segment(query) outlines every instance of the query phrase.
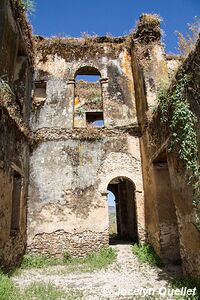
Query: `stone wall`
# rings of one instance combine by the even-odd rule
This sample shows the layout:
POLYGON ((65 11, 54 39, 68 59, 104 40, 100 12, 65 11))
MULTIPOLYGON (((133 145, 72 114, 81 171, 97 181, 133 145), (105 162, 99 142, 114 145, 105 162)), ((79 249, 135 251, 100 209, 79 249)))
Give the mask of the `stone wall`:
MULTIPOLYGON (((76 241, 76 234, 85 236, 89 231, 87 238, 89 245, 87 249, 95 249, 95 247, 99 247, 92 235, 99 236, 98 241, 102 240, 102 245, 108 244, 108 214, 107 187, 112 179, 120 176, 124 176, 131 179, 135 184, 137 189, 136 194, 136 200, 138 212, 139 236, 144 239, 143 205, 142 190, 142 184, 138 138, 130 138, 128 134, 116 134, 109 137, 105 136, 100 139, 89 141, 83 141, 70 139, 55 141, 47 141, 39 144, 33 151, 31 155, 30 166, 30 179, 28 209, 28 247, 29 251, 42 250, 35 246, 36 242, 41 236, 45 244, 45 238, 52 237, 50 249, 57 248, 56 232, 60 230, 71 237, 74 233, 76 241)), ((67 240, 62 242, 67 248, 63 248, 63 251, 72 251, 73 240, 69 246, 67 240)), ((55 250, 51 252, 55 254, 55 250)))
POLYGON ((40 253, 46 255, 53 255, 62 257, 64 253, 68 253, 76 257, 82 257, 91 252, 100 250, 100 247, 107 246, 109 242, 108 237, 108 231, 95 233, 94 231, 85 231, 80 233, 76 233, 76 230, 72 233, 62 230, 58 230, 50 233, 37 234, 32 242, 31 246, 28 246, 27 251, 33 253, 40 253))
POLYGON ((30 131, 28 127, 28 123, 30 107, 30 99, 32 76, 32 66, 31 57, 24 50, 29 42, 32 46, 32 42, 28 34, 19 30, 19 22, 23 22, 23 26, 27 27, 26 21, 22 12, 18 14, 18 18, 16 20, 17 6, 13 7, 13 2, 4 0, 0 4, 0 38, 0 76, 5 75, 1 78, 0 91, 0 199, 0 259, 0 264, 2 269, 9 269, 18 264, 25 251, 26 245, 26 205, 28 185, 29 140, 30 131), (21 42, 26 36, 26 42, 21 42), (23 57, 23 62, 19 60, 23 57))
POLYGON ((102 99, 104 110, 104 117, 105 127, 110 128, 117 126, 137 125, 135 102, 133 86, 133 82, 131 66, 131 56, 121 40, 117 45, 111 39, 110 43, 106 42, 91 42, 92 44, 79 39, 64 39, 59 42, 54 39, 44 39, 38 42, 38 55, 36 62, 35 82, 46 81, 46 98, 42 105, 36 108, 33 112, 31 126, 34 131, 44 128, 73 128, 74 116, 74 102, 76 94, 75 83, 76 74, 80 69, 95 68, 100 74, 101 80, 102 99), (73 57, 79 54, 79 60, 73 57), (96 54, 93 53, 94 46, 96 49, 96 54), (69 46, 71 52, 66 52, 69 46), (57 49, 54 54, 54 48, 59 46, 57 49), (44 61, 44 52, 46 56, 44 61))
MULTIPOLYGON (((165 261, 177 262, 181 260, 184 272, 193 276, 199 276, 199 265, 200 261, 199 257, 200 233, 194 223, 194 210, 192 204, 193 199, 191 186, 187 182, 187 172, 176 150, 169 152, 168 148, 170 141, 170 136, 169 125, 161 122, 159 110, 152 110, 152 102, 156 108, 158 93, 161 81, 165 79, 165 87, 169 86, 169 80, 177 67, 178 63, 174 60, 169 64, 161 50, 156 52, 160 56, 156 58, 152 53, 153 49, 162 49, 159 40, 155 40, 149 44, 145 44, 143 40, 138 40, 135 46, 136 53, 132 51, 135 84, 138 121, 141 126, 142 132, 142 136, 140 140, 142 163, 144 188, 145 202, 145 217, 147 237, 148 242, 152 245, 160 257, 165 261), (160 74, 158 64, 161 67, 168 65, 165 69, 165 73, 158 81, 154 80, 155 84, 154 90, 149 90, 149 79, 153 73, 160 74), (146 54, 148 51, 148 56, 144 55, 141 59, 141 53, 146 54)), ((185 92, 188 101, 191 109, 197 117, 199 123, 199 86, 198 82, 199 78, 199 40, 195 49, 188 57, 179 69, 174 80, 170 88, 176 88, 177 80, 185 74, 190 75, 191 79, 185 92)), ((199 140, 199 124, 197 125, 197 135, 199 140)), ((154 33, 157 34, 157 26, 154 33)))
POLYGON ((46 97, 40 105, 33 104, 33 110, 31 120, 31 125, 36 142, 32 150, 30 161, 30 177, 28 211, 28 250, 34 252, 43 252, 43 246, 37 248, 41 240, 41 245, 49 245, 48 239, 50 236, 51 242, 49 248, 51 253, 58 255, 61 247, 63 251, 71 251, 74 255, 80 249, 80 254, 99 248, 99 246, 108 245, 108 210, 107 189, 110 181, 117 177, 129 178, 135 186, 139 239, 145 240, 144 225, 144 208, 140 153, 138 139, 139 131, 137 123, 132 71, 130 54, 126 46, 125 39, 105 38, 100 39, 92 38, 90 40, 84 39, 41 39, 37 40, 38 56, 36 60, 35 85, 41 88, 41 83, 46 82, 46 97), (75 122, 76 110, 83 101, 84 112, 90 109, 88 101, 91 93, 97 89, 97 84, 100 91, 101 107, 93 106, 92 110, 103 111, 104 128, 87 127, 80 119, 75 122), (89 75, 100 74, 100 83, 75 82, 76 74, 89 75), (85 237, 88 245, 82 247, 82 243, 77 236, 85 237), (64 239, 58 247, 57 242, 61 235, 64 239), (67 242, 70 235, 71 243, 67 242), (76 247, 74 241, 78 241, 76 247), (70 51, 66 51, 69 47, 70 51))

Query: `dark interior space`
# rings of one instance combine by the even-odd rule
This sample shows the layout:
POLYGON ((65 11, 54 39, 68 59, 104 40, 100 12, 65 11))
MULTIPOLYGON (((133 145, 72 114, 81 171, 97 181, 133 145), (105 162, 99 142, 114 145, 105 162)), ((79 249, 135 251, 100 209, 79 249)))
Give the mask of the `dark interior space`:
POLYGON ((110 243, 112 244, 115 239, 134 242, 138 242, 137 223, 136 209, 135 198, 135 187, 133 183, 128 179, 124 177, 117 177, 110 182, 108 186, 108 190, 112 192, 115 196, 116 210, 117 236, 110 236, 110 243))

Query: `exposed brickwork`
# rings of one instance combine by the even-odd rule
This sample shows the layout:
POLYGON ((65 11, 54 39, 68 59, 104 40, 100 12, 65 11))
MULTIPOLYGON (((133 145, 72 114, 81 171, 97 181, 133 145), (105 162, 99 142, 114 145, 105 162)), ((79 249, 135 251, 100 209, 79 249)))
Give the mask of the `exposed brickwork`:
POLYGON ((96 233, 92 231, 87 231, 79 233, 70 233, 63 230, 58 230, 51 233, 47 233, 37 234, 34 238, 31 245, 28 246, 27 251, 33 253, 38 253, 48 255, 48 254, 58 256, 62 256, 65 252, 69 252, 73 256, 77 256, 81 257, 93 251, 98 251, 101 247, 109 245, 109 236, 107 230, 103 232, 96 233))

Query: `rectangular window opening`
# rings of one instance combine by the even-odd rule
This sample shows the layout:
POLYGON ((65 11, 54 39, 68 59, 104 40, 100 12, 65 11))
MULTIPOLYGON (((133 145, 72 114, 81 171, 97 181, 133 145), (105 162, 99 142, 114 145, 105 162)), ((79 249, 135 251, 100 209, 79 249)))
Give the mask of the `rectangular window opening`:
POLYGON ((24 106, 26 102, 27 94, 27 76, 28 60, 24 47, 23 41, 21 39, 19 42, 17 55, 16 58, 14 66, 14 70, 13 85, 15 95, 15 99, 19 107, 20 111, 20 112, 23 116, 24 110, 24 106))
POLYGON ((104 127, 104 125, 103 112, 86 112, 86 123, 95 127, 104 127))
POLYGON ((14 170, 13 177, 13 181, 12 200, 12 205, 11 224, 11 234, 19 230, 20 216, 21 197, 22 193, 22 176, 18 172, 14 170))
POLYGON ((34 100, 37 102, 39 102, 46 99, 46 82, 44 81, 40 81, 42 82, 35 82, 34 85, 34 100))

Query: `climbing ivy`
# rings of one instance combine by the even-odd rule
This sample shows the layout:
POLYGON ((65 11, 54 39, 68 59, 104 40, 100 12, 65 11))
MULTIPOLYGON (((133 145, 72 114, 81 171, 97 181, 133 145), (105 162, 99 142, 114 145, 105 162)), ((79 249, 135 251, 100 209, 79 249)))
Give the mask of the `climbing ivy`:
POLYGON ((200 215, 199 211, 200 199, 200 168, 198 162, 198 144, 197 140, 196 127, 197 119, 193 112, 191 111, 189 103, 188 103, 185 95, 186 87, 191 79, 189 75, 183 75, 177 83, 176 88, 171 91, 161 90, 158 97, 158 102, 161 113, 161 123, 168 124, 171 134, 171 138, 168 151, 172 151, 175 148, 178 153, 180 158, 186 168, 188 172, 188 178, 187 176, 188 184, 192 184, 193 190, 193 203, 195 210, 197 227, 200 229, 200 215))

